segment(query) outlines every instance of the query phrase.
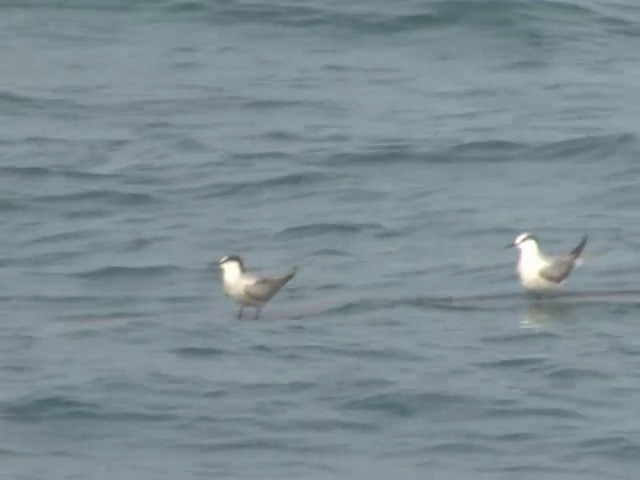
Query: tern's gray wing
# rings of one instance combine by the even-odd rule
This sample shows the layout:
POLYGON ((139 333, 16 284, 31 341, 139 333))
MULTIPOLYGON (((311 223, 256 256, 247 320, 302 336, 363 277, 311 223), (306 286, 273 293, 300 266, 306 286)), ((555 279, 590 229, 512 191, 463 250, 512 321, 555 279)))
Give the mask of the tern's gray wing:
POLYGON ((576 258, 572 256, 565 256, 561 257, 558 257, 551 259, 549 264, 541 269, 539 272, 539 276, 551 282, 558 284, 565 280, 574 267, 576 258))
POLYGON ((289 274, 277 277, 258 277, 254 283, 245 286, 244 290, 246 294, 255 300, 263 303, 269 301, 289 280, 295 276, 296 271, 295 267, 289 274))
POLYGON ((565 280, 572 270, 581 254, 588 240, 588 236, 584 235, 579 244, 572 250, 570 254, 549 259, 549 264, 539 271, 539 275, 543 278, 547 280, 558 284, 565 280))

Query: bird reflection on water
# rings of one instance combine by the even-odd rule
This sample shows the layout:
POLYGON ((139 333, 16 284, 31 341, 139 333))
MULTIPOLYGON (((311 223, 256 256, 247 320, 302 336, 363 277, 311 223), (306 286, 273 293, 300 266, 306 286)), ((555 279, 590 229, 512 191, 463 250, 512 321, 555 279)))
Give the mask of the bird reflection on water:
POLYGON ((521 328, 540 331, 544 329, 545 325, 553 321, 565 321, 572 320, 572 315, 578 305, 566 303, 554 303, 553 300, 547 301, 537 299, 527 306, 520 324, 521 328))
POLYGON ((571 320, 576 308, 580 306, 599 304, 600 305, 620 304, 625 305, 640 305, 640 290, 618 290, 616 291, 588 291, 566 292, 554 292, 543 295, 527 293, 514 293, 461 297, 433 297, 426 303, 436 307, 455 309, 486 310, 518 309, 525 305, 525 316, 521 323, 521 327, 540 329, 548 322, 554 320, 571 320))

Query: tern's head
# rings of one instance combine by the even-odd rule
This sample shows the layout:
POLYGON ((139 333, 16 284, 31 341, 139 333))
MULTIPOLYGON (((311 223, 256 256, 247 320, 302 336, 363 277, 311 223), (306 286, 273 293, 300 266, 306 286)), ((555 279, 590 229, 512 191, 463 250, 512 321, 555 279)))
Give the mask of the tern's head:
POLYGON ((523 233, 518 235, 512 244, 508 245, 508 247, 513 247, 517 248, 522 251, 534 250, 538 250, 538 243, 536 237, 530 233, 523 233))
POLYGON ((243 260, 239 256, 235 255, 231 255, 229 256, 225 256, 220 259, 217 264, 223 274, 239 275, 245 271, 243 260))

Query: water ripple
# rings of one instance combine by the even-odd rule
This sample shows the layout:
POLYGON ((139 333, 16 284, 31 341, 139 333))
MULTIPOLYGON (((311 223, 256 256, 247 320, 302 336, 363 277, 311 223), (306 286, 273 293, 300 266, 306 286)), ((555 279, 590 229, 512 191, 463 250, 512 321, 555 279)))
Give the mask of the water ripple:
POLYGON ((80 203, 89 201, 120 206, 143 205, 149 205, 162 203, 162 199, 154 194, 146 193, 108 189, 103 189, 99 190, 88 190, 79 192, 37 196, 32 199, 36 202, 43 204, 52 204, 65 202, 72 203, 80 203))
POLYGON ((304 172, 306 173, 287 174, 259 180, 255 180, 240 182, 218 182, 202 186, 190 188, 196 198, 206 199, 222 197, 235 197, 246 193, 257 194, 261 192, 265 192, 272 193, 277 190, 286 189, 293 187, 308 187, 315 186, 333 177, 325 173, 315 172, 304 172))
POLYGON ((413 417, 423 412, 429 412, 430 416, 444 414, 458 418, 473 418, 478 414, 473 400, 469 397, 447 393, 435 392, 394 392, 390 393, 378 393, 365 396, 361 398, 346 400, 341 407, 352 413, 363 411, 379 412, 400 417, 413 417))
POLYGON ((47 396, 39 398, 9 402, 1 406, 1 411, 13 420, 23 422, 37 422, 46 419, 55 419, 60 420, 77 418, 86 419, 97 419, 102 418, 101 407, 96 403, 78 401, 72 398, 65 396, 47 396))
POLYGON ((333 235, 331 234, 343 235, 347 234, 352 235, 367 232, 379 232, 387 230, 383 225, 376 223, 362 223, 337 222, 333 223, 315 223, 293 227, 278 232, 277 236, 280 238, 298 238, 317 237, 323 235, 333 235))
POLYGON ((124 266, 112 266, 99 268, 79 273, 75 273, 74 276, 89 280, 109 280, 119 278, 135 279, 140 278, 152 277, 169 275, 182 270, 174 265, 153 265, 151 266, 138 267, 124 266))
POLYGON ((204 347, 183 347, 183 348, 174 349, 173 353, 177 355, 189 358, 205 358, 217 356, 227 353, 228 352, 220 348, 204 347))

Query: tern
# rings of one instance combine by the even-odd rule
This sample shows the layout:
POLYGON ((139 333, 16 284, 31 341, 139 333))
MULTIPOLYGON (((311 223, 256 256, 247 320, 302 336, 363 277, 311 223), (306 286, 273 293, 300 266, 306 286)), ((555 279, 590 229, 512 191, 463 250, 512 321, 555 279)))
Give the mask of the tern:
POLYGON ((560 288, 575 266, 582 264, 581 255, 589 237, 585 234, 579 244, 568 254, 552 257, 544 255, 541 251, 536 237, 529 233, 522 233, 510 244, 505 248, 516 247, 520 250, 517 270, 521 283, 525 290, 536 293, 548 292, 560 288))
POLYGON ((245 268, 242 258, 236 255, 229 255, 220 259, 217 264, 222 274, 223 292, 238 303, 240 307, 238 314, 239 319, 243 317, 243 311, 244 307, 251 307, 255 308, 255 319, 260 318, 260 309, 290 280, 295 276, 298 267, 294 267, 288 274, 280 276, 259 276, 248 273, 245 268))

